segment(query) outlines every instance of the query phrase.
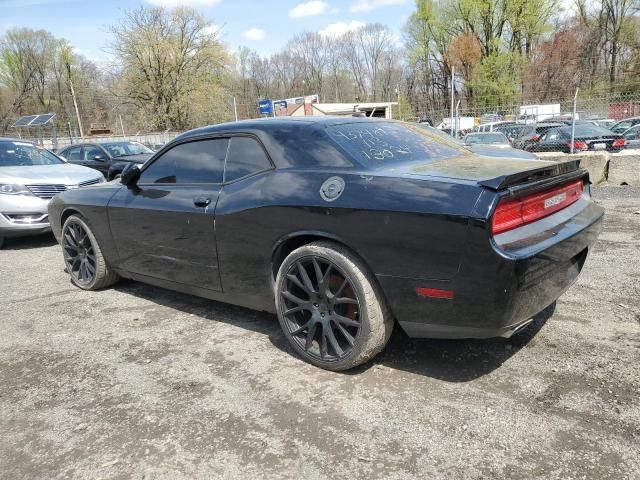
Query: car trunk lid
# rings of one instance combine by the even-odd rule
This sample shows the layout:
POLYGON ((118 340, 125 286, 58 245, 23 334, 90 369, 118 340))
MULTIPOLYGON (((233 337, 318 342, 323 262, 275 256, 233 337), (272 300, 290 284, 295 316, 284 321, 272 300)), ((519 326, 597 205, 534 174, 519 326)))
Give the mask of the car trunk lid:
POLYGON ((494 158, 471 155, 464 155, 458 157, 445 159, 422 165, 415 165, 408 167, 406 173, 410 175, 447 178, 469 181, 473 181, 491 190, 500 190, 518 185, 527 184, 565 176, 574 172, 579 172, 579 160, 572 160, 560 162, 539 160, 533 160, 510 158, 494 158))

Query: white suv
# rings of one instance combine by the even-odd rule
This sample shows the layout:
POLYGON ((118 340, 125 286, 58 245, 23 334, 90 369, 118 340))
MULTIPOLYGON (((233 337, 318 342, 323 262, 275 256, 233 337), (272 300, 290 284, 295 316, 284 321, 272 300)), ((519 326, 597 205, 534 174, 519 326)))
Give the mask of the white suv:
POLYGON ((104 177, 100 172, 86 167, 69 164, 47 150, 27 141, 0 137, 0 248, 6 237, 22 236, 43 233, 50 230, 47 211, 49 201, 56 194, 65 190, 104 182, 104 177))

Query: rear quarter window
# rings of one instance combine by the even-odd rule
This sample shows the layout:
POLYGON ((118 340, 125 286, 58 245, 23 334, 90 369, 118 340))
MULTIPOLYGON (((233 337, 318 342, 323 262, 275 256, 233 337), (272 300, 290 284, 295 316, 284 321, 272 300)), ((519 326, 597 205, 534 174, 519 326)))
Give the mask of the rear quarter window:
POLYGON ((411 162, 428 162, 445 158, 453 157, 468 153, 466 149, 460 148, 423 129, 408 124, 396 123, 360 122, 356 123, 335 125, 327 127, 327 131, 330 137, 357 161, 366 166, 388 166, 389 164, 411 162))

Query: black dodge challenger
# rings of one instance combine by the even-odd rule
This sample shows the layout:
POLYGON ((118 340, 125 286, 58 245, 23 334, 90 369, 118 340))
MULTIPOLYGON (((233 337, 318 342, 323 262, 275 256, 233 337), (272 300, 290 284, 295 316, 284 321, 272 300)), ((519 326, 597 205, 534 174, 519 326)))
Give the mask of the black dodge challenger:
POLYGON ((118 181, 59 194, 49 204, 50 221, 73 283, 87 291, 107 287, 123 277, 186 293, 276 313, 287 340, 304 359, 325 369, 344 370, 365 362, 383 349, 396 322, 410 337, 473 338, 509 336, 526 326, 532 317, 553 303, 576 279, 602 227, 603 209, 591 200, 588 175, 575 161, 560 163, 532 160, 480 157, 453 142, 407 123, 363 118, 322 118, 256 120, 211 126, 187 132, 165 146, 141 167, 131 166, 118 181))

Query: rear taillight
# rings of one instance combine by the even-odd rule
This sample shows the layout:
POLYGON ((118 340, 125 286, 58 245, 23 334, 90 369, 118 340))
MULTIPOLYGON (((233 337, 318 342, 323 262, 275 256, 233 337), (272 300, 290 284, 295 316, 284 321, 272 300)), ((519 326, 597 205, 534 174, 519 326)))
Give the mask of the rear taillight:
POLYGON ((612 147, 615 148, 620 148, 625 146, 626 144, 627 143, 625 139, 617 139, 612 143, 612 147))
MULTIPOLYGON (((573 146, 574 151, 577 150, 587 150, 588 148, 588 146, 586 142, 582 141, 574 141, 573 144, 574 148, 573 146)), ((570 149, 571 147, 571 142, 568 142, 567 145, 570 149)))
POLYGON ((492 218, 492 233, 496 234, 504 232, 535 221, 550 215, 570 205, 579 199, 582 194, 584 187, 583 181, 579 180, 544 192, 530 195, 516 199, 503 199, 498 204, 492 218))
POLYGON ((540 135, 534 134, 531 139, 532 141, 536 142, 540 139, 540 135))

